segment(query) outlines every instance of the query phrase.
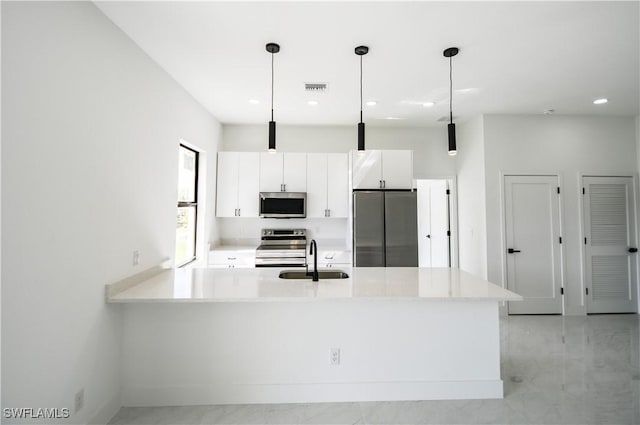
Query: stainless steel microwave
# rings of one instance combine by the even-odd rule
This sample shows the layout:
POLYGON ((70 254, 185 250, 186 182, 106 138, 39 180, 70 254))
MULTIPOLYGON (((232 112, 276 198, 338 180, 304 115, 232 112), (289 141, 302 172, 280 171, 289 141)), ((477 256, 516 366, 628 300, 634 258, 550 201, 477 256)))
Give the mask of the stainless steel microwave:
POLYGON ((262 218, 306 218, 306 192, 260 192, 259 197, 259 203, 260 207, 259 214, 262 218))

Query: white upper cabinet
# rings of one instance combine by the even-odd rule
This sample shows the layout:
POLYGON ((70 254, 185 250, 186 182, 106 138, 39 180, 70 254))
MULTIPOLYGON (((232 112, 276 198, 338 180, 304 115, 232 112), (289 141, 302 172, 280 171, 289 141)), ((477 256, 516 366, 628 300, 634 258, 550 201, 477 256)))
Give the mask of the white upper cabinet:
POLYGON ((315 153, 309 153, 307 157, 307 217, 332 217, 342 218, 348 216, 348 155, 340 153, 335 154, 315 153))
POLYGON ((307 194, 306 215, 311 218, 320 217, 325 217, 327 206, 327 154, 319 153, 309 153, 307 157, 308 162, 307 167, 307 194))
POLYGON ((307 158, 305 153, 274 153, 262 152, 260 155, 260 163, 259 192, 306 192, 306 172, 307 158))
POLYGON ((352 151, 353 189, 411 189, 413 177, 413 153, 409 150, 368 150, 363 152, 352 151))
POLYGON ((307 180, 306 182, 307 174, 307 153, 283 153, 283 178, 282 182, 284 186, 284 191, 291 192, 305 192, 307 189, 307 180))
POLYGON ((382 152, 378 150, 368 150, 363 152, 352 151, 352 156, 353 164, 352 168, 353 174, 353 189, 377 189, 381 188, 382 174, 382 152))
POLYGON ((386 150, 382 152, 382 177, 384 189, 411 189, 413 182, 413 152, 410 150, 386 150))
POLYGON ((238 216, 245 217, 259 217, 259 177, 260 161, 258 152, 244 152, 239 154, 238 177, 238 216))
POLYGON ((260 163, 258 153, 252 152, 218 152, 216 217, 258 217, 259 167, 260 163))
POLYGON ((259 184, 259 192, 278 192, 282 191, 283 167, 283 153, 278 153, 260 152, 260 159, 259 184))
POLYGON ((348 168, 348 154, 344 153, 329 153, 327 157, 327 217, 349 217, 349 184, 348 179, 349 175, 348 168))

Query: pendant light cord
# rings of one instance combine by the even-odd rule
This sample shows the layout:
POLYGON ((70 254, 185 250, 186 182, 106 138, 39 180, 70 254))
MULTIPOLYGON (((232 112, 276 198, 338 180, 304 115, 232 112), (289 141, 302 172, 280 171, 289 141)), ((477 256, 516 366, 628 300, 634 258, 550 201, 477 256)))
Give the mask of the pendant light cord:
POLYGON ((274 95, 274 53, 272 52, 271 77, 271 86, 272 90, 271 103, 271 121, 273 121, 274 113, 273 103, 274 95))
POLYGON ((362 124, 363 120, 362 102, 363 96, 363 90, 362 88, 363 84, 363 80, 362 73, 363 75, 362 59, 362 55, 360 55, 360 121, 362 124))
POLYGON ((449 57, 450 61, 450 123, 453 123, 452 114, 452 56, 449 57))

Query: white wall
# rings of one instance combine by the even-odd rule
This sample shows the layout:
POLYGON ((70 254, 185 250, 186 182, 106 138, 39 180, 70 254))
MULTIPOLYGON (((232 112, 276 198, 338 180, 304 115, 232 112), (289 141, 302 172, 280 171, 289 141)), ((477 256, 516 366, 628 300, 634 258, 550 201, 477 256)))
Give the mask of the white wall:
MULTIPOLYGON (((215 175, 215 154, 220 125, 90 2, 2 2, 2 184, 2 407, 68 407, 73 410, 75 391, 85 388, 85 408, 71 417, 69 423, 106 422, 120 405, 121 327, 118 307, 104 303, 104 285, 157 264, 174 253, 177 188, 178 145, 181 138, 209 152, 210 175, 215 175), (141 265, 132 267, 132 250, 141 251, 141 265)), ((206 223, 214 223, 214 178, 210 177, 206 223)), ((215 238, 215 229, 208 228, 205 234, 215 238)))
MULTIPOLYGON (((409 149, 414 151, 414 178, 421 178, 449 176, 455 175, 455 160, 447 155, 447 143, 446 126, 439 128, 401 127, 376 127, 367 125, 366 132, 366 149, 409 149)), ((290 126, 277 124, 277 148, 282 151, 301 152, 347 152, 357 148, 357 127, 355 122, 352 126, 290 126)), ((223 125, 222 151, 266 151, 268 139, 268 126, 264 125, 223 125)))
POLYGON ((485 191, 485 171, 484 130, 483 117, 479 116, 457 128, 457 156, 456 154, 458 204, 459 268, 480 277, 487 278, 487 245, 485 191))
POLYGON ((635 126, 633 117, 558 116, 514 116, 485 115, 484 119, 488 274, 489 281, 504 285, 503 264, 505 247, 502 246, 502 227, 500 215, 501 172, 530 173, 559 173, 561 183, 563 216, 562 231, 566 269, 565 276, 565 314, 585 314, 581 276, 582 264, 581 256, 582 242, 580 231, 581 185, 578 173, 588 173, 612 175, 636 175, 638 169, 635 144, 635 126))

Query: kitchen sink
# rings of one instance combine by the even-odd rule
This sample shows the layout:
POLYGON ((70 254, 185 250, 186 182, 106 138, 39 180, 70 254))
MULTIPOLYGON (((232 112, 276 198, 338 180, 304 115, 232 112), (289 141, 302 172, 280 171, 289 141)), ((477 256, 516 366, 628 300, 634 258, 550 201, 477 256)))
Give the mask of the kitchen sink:
MULTIPOLYGON (((294 270, 286 270, 279 273, 279 278, 284 279, 312 279, 312 273, 311 271, 308 273, 304 271, 294 270)), ((348 274, 340 270, 319 270, 318 275, 319 279, 344 279, 349 277, 348 274)))

